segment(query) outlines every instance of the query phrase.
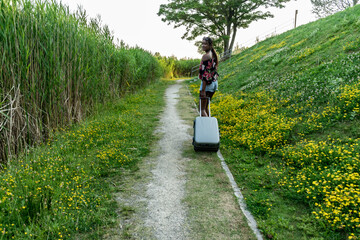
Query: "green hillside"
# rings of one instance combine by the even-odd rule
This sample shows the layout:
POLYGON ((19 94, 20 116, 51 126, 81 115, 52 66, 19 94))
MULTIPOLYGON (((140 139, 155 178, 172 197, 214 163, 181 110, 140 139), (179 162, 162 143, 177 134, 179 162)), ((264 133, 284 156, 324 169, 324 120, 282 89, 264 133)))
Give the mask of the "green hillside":
MULTIPOLYGON (((231 168, 239 185, 243 187, 248 207, 256 217, 260 228, 268 239, 359 239, 360 235, 360 163, 359 159, 360 125, 360 5, 266 40, 234 56, 220 65, 219 93, 215 95, 212 111, 219 121, 222 140, 221 150, 231 168)), ((194 93, 198 91, 198 84, 191 84, 194 93)))

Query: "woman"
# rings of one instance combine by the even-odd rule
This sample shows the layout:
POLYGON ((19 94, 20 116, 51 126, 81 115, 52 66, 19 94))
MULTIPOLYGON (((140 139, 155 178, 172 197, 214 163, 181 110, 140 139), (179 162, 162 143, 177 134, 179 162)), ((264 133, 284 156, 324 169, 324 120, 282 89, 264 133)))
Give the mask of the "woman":
POLYGON ((202 81, 200 86, 201 116, 205 116, 205 117, 209 116, 208 103, 209 105, 208 98, 211 99, 218 87, 217 77, 219 76, 217 72, 218 62, 218 57, 213 47, 213 43, 211 37, 204 37, 202 41, 202 49, 205 53, 202 58, 199 70, 199 77, 202 81))

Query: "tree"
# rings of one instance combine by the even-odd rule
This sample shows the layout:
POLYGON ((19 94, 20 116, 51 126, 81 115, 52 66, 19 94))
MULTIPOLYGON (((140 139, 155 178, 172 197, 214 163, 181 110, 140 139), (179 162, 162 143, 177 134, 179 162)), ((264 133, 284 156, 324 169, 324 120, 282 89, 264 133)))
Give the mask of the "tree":
POLYGON ((251 22, 261 19, 265 19, 274 16, 268 11, 263 11, 259 9, 261 8, 276 7, 281 8, 285 6, 283 4, 291 0, 169 0, 169 4, 161 4, 159 9, 158 16, 163 16, 162 21, 166 22, 169 24, 173 23, 175 28, 182 26, 186 26, 186 31, 182 37, 188 40, 193 40, 199 36, 208 35, 214 39, 214 42, 220 44, 223 51, 232 50, 234 43, 237 31, 240 28, 247 28, 251 22))
POLYGON ((359 3, 360 0, 310 0, 313 5, 313 7, 312 12, 316 14, 319 18, 328 16, 329 15, 333 14, 336 12, 344 10, 349 7, 352 7, 359 3))

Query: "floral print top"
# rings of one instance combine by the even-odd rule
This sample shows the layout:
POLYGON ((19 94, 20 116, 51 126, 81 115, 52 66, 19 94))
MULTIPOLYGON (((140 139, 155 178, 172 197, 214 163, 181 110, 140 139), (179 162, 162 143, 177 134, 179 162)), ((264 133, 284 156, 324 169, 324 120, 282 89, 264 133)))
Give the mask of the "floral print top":
POLYGON ((210 60, 201 61, 201 63, 199 69, 199 79, 207 81, 206 82, 206 84, 210 84, 213 82, 217 81, 219 75, 217 72, 215 59, 208 59, 210 60))

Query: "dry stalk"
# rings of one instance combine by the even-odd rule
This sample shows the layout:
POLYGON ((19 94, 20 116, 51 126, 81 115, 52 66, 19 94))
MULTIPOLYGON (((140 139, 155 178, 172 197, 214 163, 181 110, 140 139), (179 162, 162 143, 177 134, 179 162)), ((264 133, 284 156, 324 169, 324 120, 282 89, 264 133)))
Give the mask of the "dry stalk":
POLYGON ((26 112, 22 106, 21 97, 20 86, 13 86, 10 91, 6 94, 4 99, 2 100, 2 104, 0 108, 0 135, 2 140, 0 143, 0 163, 6 164, 23 149, 27 147, 29 143, 27 137, 28 135, 33 140, 29 142, 38 142, 41 138, 41 132, 39 131, 39 127, 36 123, 36 119, 26 112))

